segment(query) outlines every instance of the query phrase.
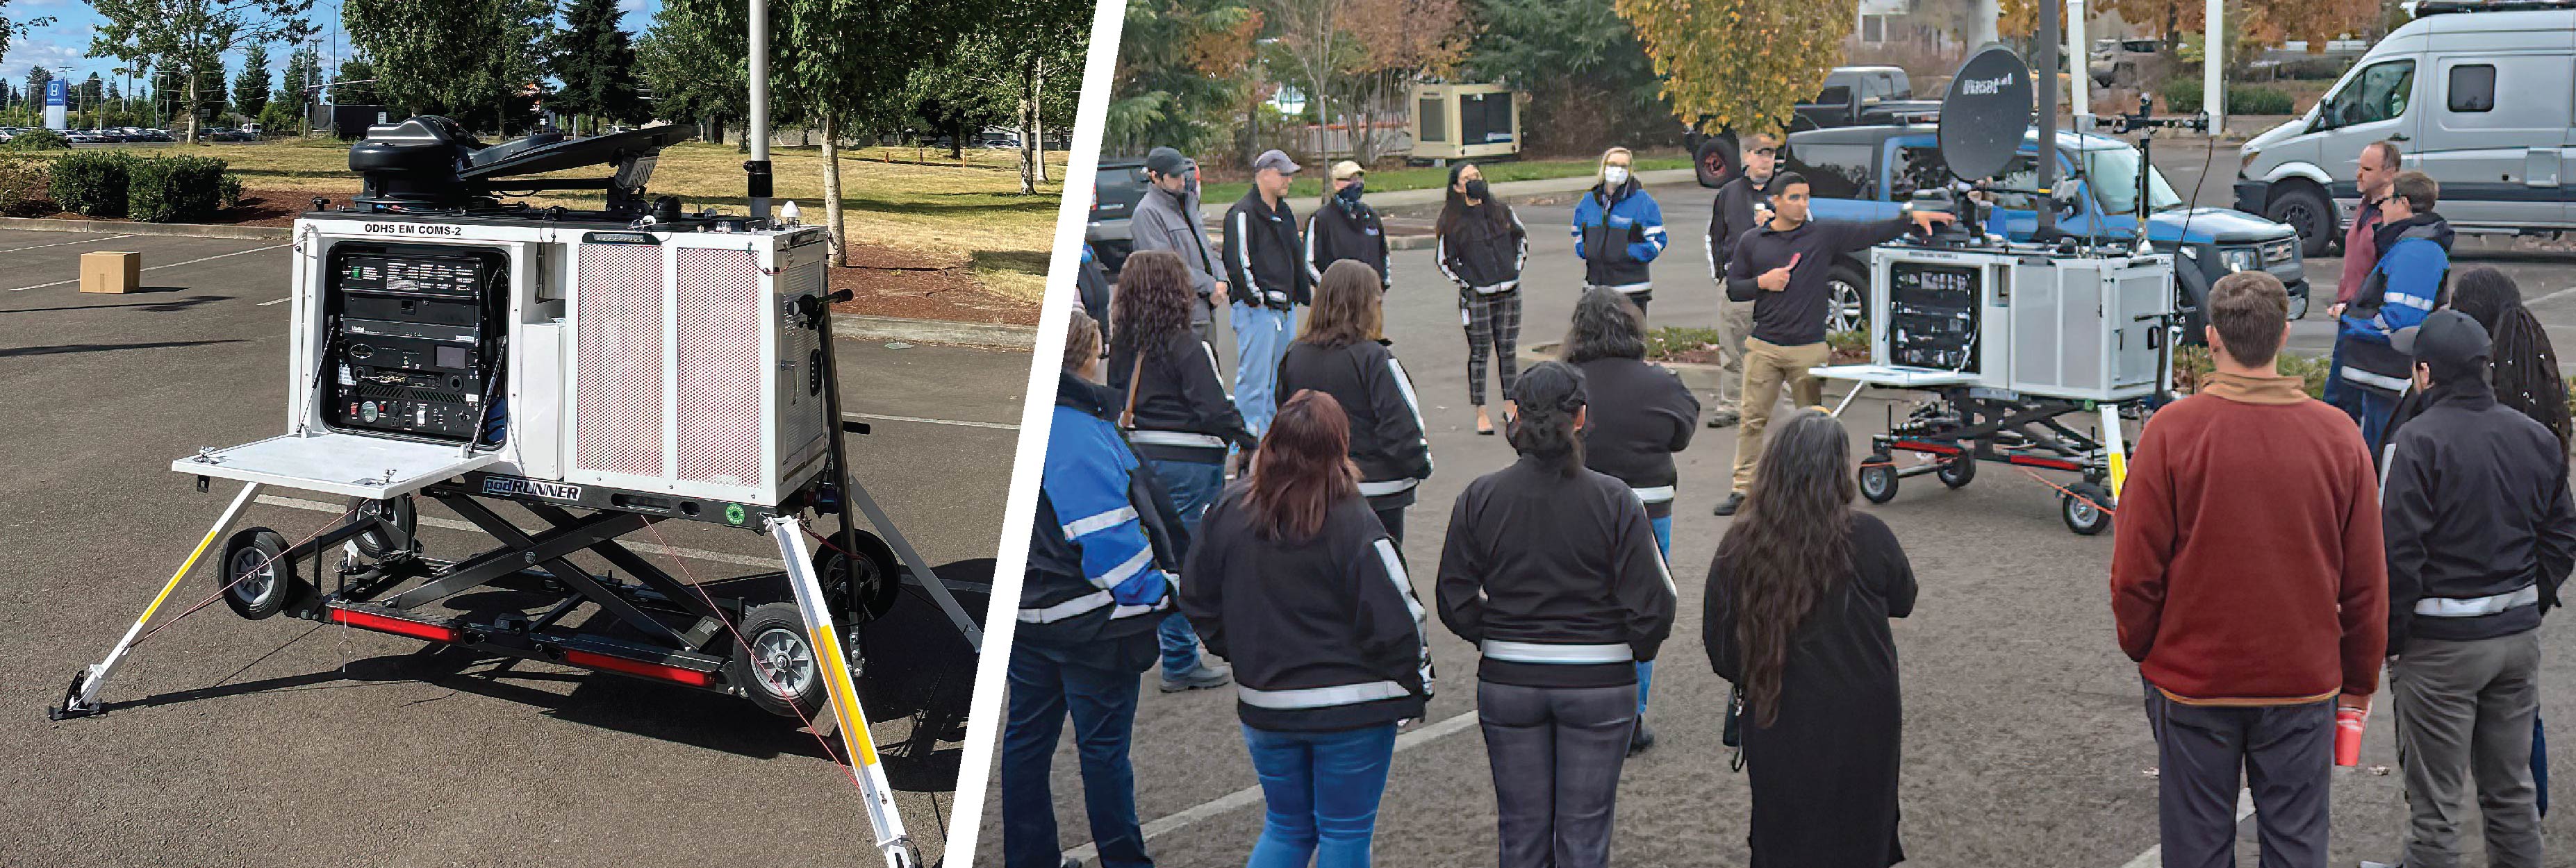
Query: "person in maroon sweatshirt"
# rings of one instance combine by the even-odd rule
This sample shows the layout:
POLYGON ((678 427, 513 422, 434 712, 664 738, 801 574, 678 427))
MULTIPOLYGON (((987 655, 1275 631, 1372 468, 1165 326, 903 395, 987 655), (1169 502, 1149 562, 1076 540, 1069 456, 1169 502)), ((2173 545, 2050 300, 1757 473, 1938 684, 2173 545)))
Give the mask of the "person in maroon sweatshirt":
POLYGON ((2387 576, 2373 463, 2353 422, 2345 414, 2307 396, 2298 377, 2280 375, 2274 359, 2288 332, 2286 288, 2268 273, 2242 272, 2221 279, 2209 294, 2206 336, 2217 371, 2204 376, 2198 393, 2158 410, 2140 437, 2117 512, 2110 589, 2120 645, 2148 682, 2147 706, 2159 753, 2159 828, 2166 868, 2232 865, 2240 768, 2254 793, 2264 865, 2323 867, 2327 859, 2329 782, 2337 703, 2365 708, 2377 685, 2386 638, 2387 576))

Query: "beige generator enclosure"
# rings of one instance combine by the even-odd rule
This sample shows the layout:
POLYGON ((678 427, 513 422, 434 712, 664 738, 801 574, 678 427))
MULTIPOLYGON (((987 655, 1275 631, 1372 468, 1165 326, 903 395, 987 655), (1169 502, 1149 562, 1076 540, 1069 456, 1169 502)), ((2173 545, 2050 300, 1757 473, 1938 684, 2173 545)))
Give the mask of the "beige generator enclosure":
POLYGON ((1479 84, 1416 84, 1411 93, 1413 149, 1410 157, 1415 160, 1477 159, 1517 155, 1521 149, 1520 120, 1516 104, 1517 92, 1501 85, 1479 84))

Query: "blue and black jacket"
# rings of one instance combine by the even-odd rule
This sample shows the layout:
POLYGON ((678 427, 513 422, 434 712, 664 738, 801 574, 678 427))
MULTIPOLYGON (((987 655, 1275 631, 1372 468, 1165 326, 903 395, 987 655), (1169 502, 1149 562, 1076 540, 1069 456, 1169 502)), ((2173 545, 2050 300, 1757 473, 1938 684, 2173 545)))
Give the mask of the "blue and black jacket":
POLYGON ((1585 260, 1585 284, 1610 287, 1628 293, 1651 291, 1649 265, 1667 247, 1667 236, 1660 207, 1632 176, 1614 189, 1596 185, 1575 206, 1572 230, 1577 255, 1585 260))
POLYGON ((2416 326, 2445 301, 2449 251, 2455 233, 2439 214, 2425 213, 2383 225, 2376 231, 2380 255, 2363 286, 2340 318, 2338 339, 2342 346, 2343 364, 2334 374, 2348 385, 2390 398, 2404 393, 2411 383, 2412 359, 2391 344, 2392 334, 2416 326))
POLYGON ((1020 637, 1061 645, 1152 631, 1172 605, 1172 576, 1189 544, 1178 515, 1151 472, 1140 472, 1140 463, 1108 417, 1117 409, 1118 392, 1068 374, 1061 376, 1019 609, 1020 637))

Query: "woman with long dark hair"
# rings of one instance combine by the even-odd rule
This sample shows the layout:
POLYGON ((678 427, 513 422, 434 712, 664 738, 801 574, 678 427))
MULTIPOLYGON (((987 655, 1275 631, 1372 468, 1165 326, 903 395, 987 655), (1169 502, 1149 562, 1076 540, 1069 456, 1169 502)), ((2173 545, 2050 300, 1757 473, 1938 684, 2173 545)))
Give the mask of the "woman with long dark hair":
POLYGON ((2524 305, 2520 290, 2511 278, 2495 268, 2482 266, 2463 272, 2453 290, 2452 307, 2472 317, 2488 330, 2491 343, 2491 380, 2499 403, 2524 413, 2551 431, 2565 448, 2572 436, 2567 400, 2567 384, 2561 373, 2549 336, 2537 318, 2524 305))
POLYGON ((1423 716, 1430 693, 1430 662, 1422 615, 1397 547, 1380 527, 1360 490, 1360 474, 1348 457, 1350 429, 1343 409, 1330 394, 1301 389, 1279 408, 1253 460, 1251 476, 1232 485, 1206 516, 1183 569, 1182 605, 1213 653, 1231 661, 1239 678, 1237 712, 1269 811, 1247 865, 1256 868, 1346 868, 1369 865, 1375 815, 1387 778, 1398 720, 1423 716))
POLYGON ((1526 229, 1510 206, 1493 197, 1477 166, 1461 162, 1451 168, 1445 204, 1436 222, 1436 263, 1459 288, 1462 324, 1468 336, 1468 399, 1477 411, 1477 433, 1491 435, 1497 430, 1485 407, 1485 374, 1489 349, 1497 359, 1500 390, 1508 397, 1518 368, 1515 356, 1521 316, 1520 276, 1528 250, 1526 229))
POLYGON ((1702 637, 1714 669, 1741 693, 1741 742, 1752 791, 1751 865, 1880 868, 1905 860, 1898 834, 1902 716, 1897 659, 1887 621, 1910 614, 1918 589, 1908 561, 1893 533, 1878 518, 1850 508, 1856 489, 1846 430, 1829 415, 1811 410, 1799 412, 1778 429, 1761 459, 1748 500, 1723 537, 1709 573, 1702 637))
MULTIPOLYGON (((1586 467, 1625 482, 1645 509, 1654 530, 1659 552, 1669 561, 1672 515, 1678 477, 1673 455, 1687 447, 1698 425, 1699 401, 1672 371, 1643 361, 1647 349, 1643 316, 1623 294, 1606 288, 1592 288, 1581 295, 1559 355, 1582 372, 1593 403, 1581 436, 1586 467)), ((1652 682, 1653 662, 1640 661, 1638 667, 1638 722, 1630 748, 1631 756, 1652 747, 1656 736, 1644 719, 1652 682)))
POLYGON ((1674 619, 1675 594, 1644 509, 1626 483, 1585 468, 1581 434, 1589 402, 1582 373, 1560 362, 1544 362, 1522 373, 1513 386, 1519 414, 1507 427, 1520 461, 1469 483, 1452 511, 1437 578, 1437 600, 1445 627, 1480 648, 1478 714, 1495 785, 1501 868, 1598 868, 1608 864, 1616 789, 1636 722, 1637 662, 1653 660, 1674 619))
MULTIPOLYGON (((1185 533, 1195 535, 1197 522, 1224 485, 1224 464, 1230 445, 1250 449, 1258 445, 1230 400, 1219 374, 1213 349, 1192 330, 1191 308, 1198 303, 1182 259, 1168 251, 1139 251, 1124 261, 1112 305, 1113 325, 1107 382, 1124 400, 1116 418, 1138 456, 1150 467, 1181 515, 1185 533)), ((1180 612, 1166 618, 1159 633, 1162 656, 1162 690, 1167 692, 1216 687, 1228 682, 1228 672, 1201 659, 1196 635, 1180 612)))
POLYGON ((1349 416, 1349 456, 1361 473, 1359 487, 1386 530, 1400 544, 1403 538, 1404 510, 1415 501, 1415 489, 1432 471, 1431 456, 1413 386, 1382 335, 1382 290, 1377 273, 1362 261, 1346 259, 1329 265, 1314 293, 1314 303, 1303 318, 1301 334, 1281 358, 1276 393, 1290 396, 1307 388, 1330 394, 1349 416))

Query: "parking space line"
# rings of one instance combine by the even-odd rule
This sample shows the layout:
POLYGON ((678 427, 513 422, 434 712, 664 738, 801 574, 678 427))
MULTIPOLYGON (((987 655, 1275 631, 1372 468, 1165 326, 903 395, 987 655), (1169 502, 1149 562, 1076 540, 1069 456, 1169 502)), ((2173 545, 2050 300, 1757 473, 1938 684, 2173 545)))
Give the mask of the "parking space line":
MULTIPOLYGON (((1149 840, 1211 817, 1260 803, 1262 799, 1261 788, 1256 784, 1144 824, 1141 829, 1143 839, 1149 840)), ((1469 711, 1398 736, 1393 749, 1398 752, 1469 729, 1477 722, 1477 713, 1469 711)), ((1097 855, 1095 843, 1086 843, 1062 853, 1065 858, 1091 862, 1097 855)))
POLYGON ((257 306, 270 306, 291 301, 293 297, 287 297, 270 301, 257 303, 257 306))
POLYGON ((844 412, 844 416, 877 420, 985 428, 1001 430, 1018 430, 1020 426, 1016 424, 960 420, 851 412, 844 412))
POLYGON ((0 254, 62 246, 92 243, 100 243, 139 236, 129 234, 122 234, 103 238, 67 241, 0 250, 0 254))
POLYGON ((2556 291, 2525 302, 2525 307, 2530 307, 2576 292, 2576 286, 2556 291))
MULTIPOLYGON (((293 245, 291 243, 280 244, 205 257, 196 259, 145 268, 140 270, 148 271, 185 266, 235 256, 284 248, 293 245)), ((13 292, 73 284, 80 282, 77 278, 42 284, 11 288, 5 291, 13 292)))
MULTIPOLYGON (((768 568, 781 567, 781 562, 758 557, 672 546, 659 546, 651 543, 627 542, 629 546, 644 551, 660 549, 670 556, 710 562, 768 568)), ((255 500, 258 504, 345 515, 347 507, 321 502, 270 495, 260 495, 255 500)), ((417 521, 424 526, 481 533, 481 528, 464 521, 433 516, 419 516, 417 521)), ((945 581, 950 589, 990 594, 991 585, 983 583, 945 581)), ((904 581, 919 584, 912 576, 907 575, 904 581)))
MULTIPOLYGON (((2124 864, 2121 868, 2157 868, 2161 863, 2161 844, 2149 848, 2124 864)), ((2240 789, 2235 819, 2239 825, 2254 814, 2254 806, 2251 800, 2250 790, 2240 789)))

